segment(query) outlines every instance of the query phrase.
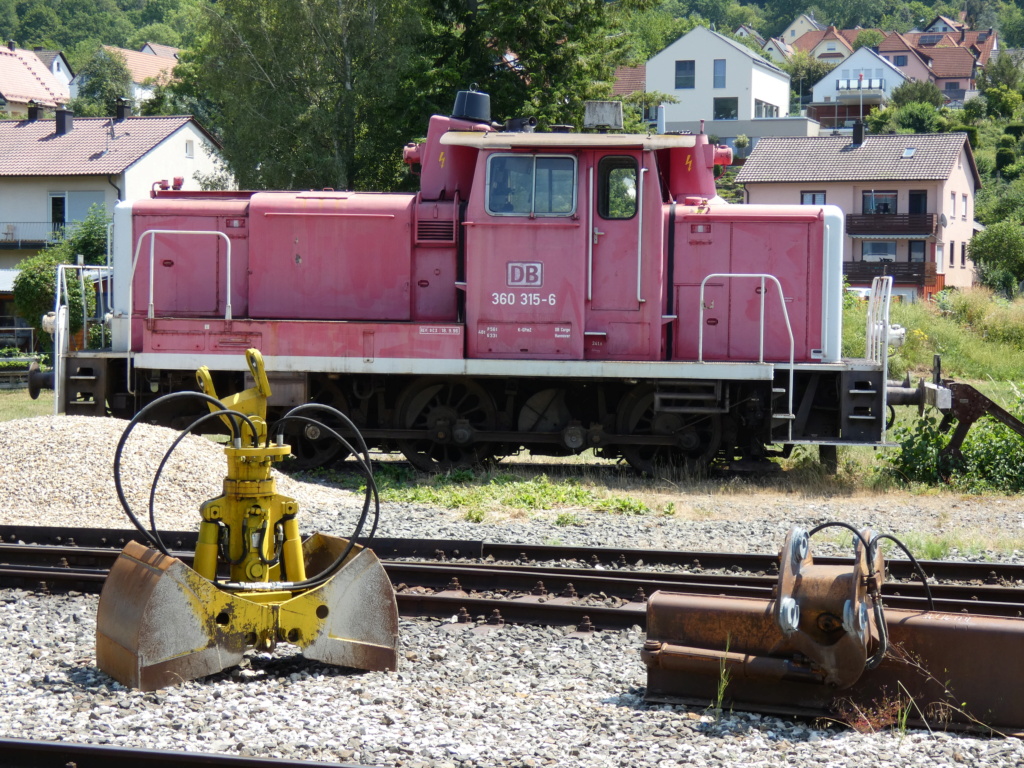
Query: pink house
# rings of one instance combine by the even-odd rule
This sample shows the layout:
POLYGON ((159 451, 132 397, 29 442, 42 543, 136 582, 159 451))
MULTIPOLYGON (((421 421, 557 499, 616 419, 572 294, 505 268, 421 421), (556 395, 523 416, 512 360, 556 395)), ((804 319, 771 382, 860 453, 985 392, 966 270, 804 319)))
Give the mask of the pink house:
POLYGON ((929 296, 946 287, 970 287, 975 279, 974 265, 967 256, 967 245, 975 231, 974 198, 982 183, 965 133, 929 134, 862 135, 856 128, 854 137, 762 137, 736 178, 744 186, 749 203, 836 205, 845 214, 844 273, 851 287, 869 287, 873 277, 886 274, 894 276, 894 292, 911 301, 929 296))

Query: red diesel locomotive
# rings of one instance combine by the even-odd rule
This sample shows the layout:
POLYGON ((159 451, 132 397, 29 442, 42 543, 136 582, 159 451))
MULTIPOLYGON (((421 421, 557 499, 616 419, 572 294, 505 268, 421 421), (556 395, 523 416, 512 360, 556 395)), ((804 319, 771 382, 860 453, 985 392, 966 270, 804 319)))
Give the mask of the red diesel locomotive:
MULTIPOLYGON (((208 365, 221 392, 242 387, 247 347, 262 350, 273 391, 271 406, 282 408, 309 401, 331 404, 351 417, 371 446, 400 451, 419 469, 433 471, 472 465, 525 448, 545 456, 592 450, 650 473, 661 460, 697 467, 713 461, 761 460, 795 445, 881 444, 885 437, 887 292, 880 282, 868 328, 868 358, 841 357, 843 217, 835 206, 728 205, 715 194, 714 165, 732 162, 729 148, 709 144, 708 136, 510 131, 492 123, 486 94, 461 92, 453 116, 432 116, 425 142, 405 148, 405 159, 421 176, 419 193, 155 191, 150 200, 119 204, 115 214, 110 348, 64 354, 57 370, 58 401, 66 412, 108 411, 126 417, 169 390, 195 389, 195 368, 208 365)), ((300 465, 311 466, 337 459, 340 446, 310 425, 288 436, 300 465)))

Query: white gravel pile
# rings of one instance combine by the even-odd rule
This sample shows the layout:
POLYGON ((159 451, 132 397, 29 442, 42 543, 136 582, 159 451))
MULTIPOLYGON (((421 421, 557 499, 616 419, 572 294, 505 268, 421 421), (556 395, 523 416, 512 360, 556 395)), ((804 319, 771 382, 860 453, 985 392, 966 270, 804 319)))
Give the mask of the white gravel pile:
MULTIPOLYGON (((279 649, 275 656, 252 654, 244 667, 152 694, 127 690, 94 667, 96 596, 73 595, 52 597, 15 590, 0 591, 0 709, 0 736, 421 768, 469 768, 479 766, 623 767, 802 766, 857 768, 864 766, 1014 766, 1024 764, 1024 744, 1018 739, 988 739, 886 728, 872 735, 738 712, 715 717, 705 710, 643 703, 646 672, 639 655, 645 637, 640 630, 599 632, 584 641, 559 628, 508 627, 486 634, 451 632, 444 622, 402 620, 399 672, 366 673, 326 667, 279 649)), ((487 514, 483 523, 468 523, 459 512, 385 503, 379 535, 727 551, 777 551, 790 525, 840 520, 902 535, 918 531, 978 530, 980 536, 1021 536, 1024 502, 1017 499, 894 496, 821 499, 767 494, 710 496, 680 493, 674 515, 627 516, 578 510, 579 525, 555 525, 556 512, 540 512, 526 520, 487 514)), ((0 463, 0 482, 9 493, 0 509, 0 522, 126 527, 109 478, 113 449, 125 423, 100 419, 48 418, 0 424, 0 451, 14 461, 0 463)), ((161 524, 171 529, 195 527, 199 502, 219 494, 224 464, 220 448, 198 437, 183 442, 181 466, 170 468, 160 496, 177 500, 161 507, 161 524)), ((298 498, 306 511, 303 528, 346 534, 353 526, 360 500, 350 493, 282 479, 279 491, 298 498)), ((144 504, 150 477, 175 432, 143 427, 126 457, 132 492, 144 504)))

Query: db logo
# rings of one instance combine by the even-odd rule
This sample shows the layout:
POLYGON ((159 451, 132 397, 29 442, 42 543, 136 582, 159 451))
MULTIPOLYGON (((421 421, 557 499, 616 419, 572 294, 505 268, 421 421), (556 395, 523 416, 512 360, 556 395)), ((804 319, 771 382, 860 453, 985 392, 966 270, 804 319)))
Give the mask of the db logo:
POLYGON ((542 263, 536 262, 509 262, 507 265, 507 285, 511 287, 538 287, 542 285, 543 279, 543 267, 542 263))

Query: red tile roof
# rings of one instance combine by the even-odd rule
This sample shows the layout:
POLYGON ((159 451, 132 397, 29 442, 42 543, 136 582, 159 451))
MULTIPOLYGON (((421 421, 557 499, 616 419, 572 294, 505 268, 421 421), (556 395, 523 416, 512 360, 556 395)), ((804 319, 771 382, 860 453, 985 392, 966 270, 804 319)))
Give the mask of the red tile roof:
POLYGON ((0 121, 0 176, 41 176, 114 175, 122 172, 179 129, 195 119, 190 116, 166 117, 128 117, 125 121, 112 123, 111 118, 75 118, 71 131, 61 136, 55 135, 55 120, 17 121, 0 121))
POLYGON ((172 71, 176 63, 176 59, 109 46, 103 46, 105 51, 117 53, 123 57, 127 68, 131 74, 134 83, 141 84, 150 79, 156 83, 167 82, 172 79, 172 71))
POLYGON ((635 92, 643 92, 646 88, 646 68, 644 64, 636 67, 622 66, 616 68, 614 75, 615 80, 612 89, 612 94, 626 96, 635 92))
POLYGON ((965 48, 956 47, 952 48, 937 48, 930 51, 931 65, 931 70, 937 78, 972 78, 976 61, 972 52, 965 48))
POLYGON ((10 103, 26 103, 33 100, 43 106, 52 107, 66 103, 69 99, 68 88, 55 77, 32 51, 17 49, 13 51, 4 45, 0 49, 0 94, 10 103))
POLYGON ((865 135, 862 145, 854 145, 850 136, 804 137, 761 137, 735 179, 739 183, 818 182, 835 182, 879 180, 902 180, 909 181, 940 180, 949 178, 961 153, 966 150, 977 187, 981 185, 966 134, 962 133, 942 134, 907 134, 865 135), (910 146, 916 149, 911 157, 904 157, 904 150, 910 146))

